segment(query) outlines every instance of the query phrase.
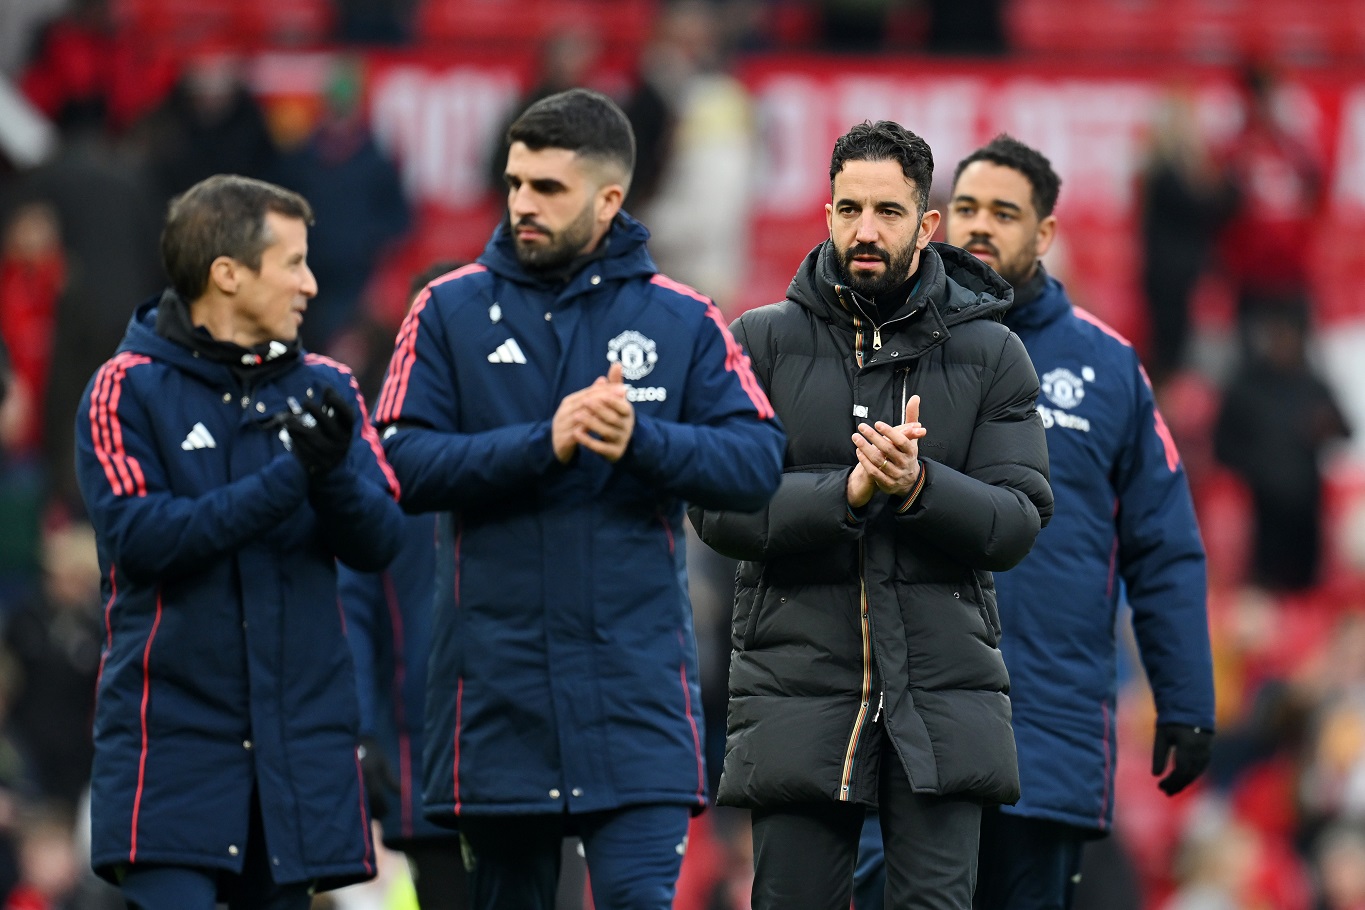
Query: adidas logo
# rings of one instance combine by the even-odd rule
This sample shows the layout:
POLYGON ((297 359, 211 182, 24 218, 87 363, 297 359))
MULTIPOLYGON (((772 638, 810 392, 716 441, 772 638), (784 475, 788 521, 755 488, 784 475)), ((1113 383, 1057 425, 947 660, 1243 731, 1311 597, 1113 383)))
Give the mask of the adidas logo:
POLYGON ((489 354, 487 359, 491 363, 509 363, 526 364, 527 360, 515 339, 508 339, 493 352, 489 354))
POLYGON ((217 443, 207 428, 200 421, 196 423, 181 445, 182 450, 187 451, 197 449, 215 448, 217 443))

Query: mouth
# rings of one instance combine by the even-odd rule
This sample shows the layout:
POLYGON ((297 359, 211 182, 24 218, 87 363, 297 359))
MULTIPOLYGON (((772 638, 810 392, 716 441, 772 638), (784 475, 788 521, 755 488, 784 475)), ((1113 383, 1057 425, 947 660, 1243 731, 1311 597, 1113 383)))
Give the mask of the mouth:
POLYGON ((964 249, 968 252, 983 260, 991 260, 998 259, 998 253, 992 245, 983 243, 968 244, 964 249))
POLYGON ((548 231, 536 225, 529 223, 524 223, 516 226, 514 232, 514 236, 517 241, 521 243, 533 243, 541 240, 548 239, 549 235, 548 231))

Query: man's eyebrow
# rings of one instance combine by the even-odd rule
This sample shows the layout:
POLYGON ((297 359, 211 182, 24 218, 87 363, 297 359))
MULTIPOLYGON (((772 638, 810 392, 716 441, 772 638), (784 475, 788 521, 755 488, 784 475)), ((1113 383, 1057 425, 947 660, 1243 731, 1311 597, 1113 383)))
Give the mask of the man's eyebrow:
MULTIPOLYGON (((883 200, 872 203, 873 207, 888 209, 895 209, 903 212, 910 211, 907 207, 898 202, 890 200, 883 200)), ((862 207, 862 202, 846 197, 834 201, 833 204, 836 207, 847 205, 862 207)))
MULTIPOLYGON (((1022 213, 1023 209, 1019 204, 1005 199, 995 199, 990 202, 991 206, 995 208, 1006 209, 1016 212, 1022 213)), ((953 203, 964 202, 975 204, 979 204, 979 201, 973 196, 963 193, 959 193, 953 197, 953 203)))

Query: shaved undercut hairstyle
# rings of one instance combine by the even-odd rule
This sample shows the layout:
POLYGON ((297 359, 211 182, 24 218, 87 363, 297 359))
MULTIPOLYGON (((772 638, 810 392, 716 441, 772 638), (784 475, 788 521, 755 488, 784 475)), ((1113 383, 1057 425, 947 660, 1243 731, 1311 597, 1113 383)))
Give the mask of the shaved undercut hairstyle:
POLYGON ((584 158, 607 166, 620 174, 623 188, 628 190, 635 164, 636 144, 631 124, 619 106, 604 94, 586 89, 575 88, 549 96, 533 104, 511 124, 506 137, 508 146, 519 141, 533 151, 549 148, 567 149, 584 158))

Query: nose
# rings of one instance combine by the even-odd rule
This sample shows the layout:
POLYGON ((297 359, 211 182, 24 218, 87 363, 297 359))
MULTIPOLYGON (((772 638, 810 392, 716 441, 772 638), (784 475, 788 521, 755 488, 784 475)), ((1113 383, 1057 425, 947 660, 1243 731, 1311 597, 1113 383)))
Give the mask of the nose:
POLYGON ((875 211, 864 210, 859 217, 855 241, 859 243, 875 244, 878 236, 875 211))
POLYGON ((304 296, 310 299, 316 296, 318 289, 318 285, 314 275, 309 267, 305 264, 304 268, 305 276, 300 289, 300 293, 304 296))
POLYGON ((514 216, 514 220, 521 217, 537 214, 537 207, 535 195, 527 185, 523 184, 515 188, 509 188, 509 212, 514 216))

